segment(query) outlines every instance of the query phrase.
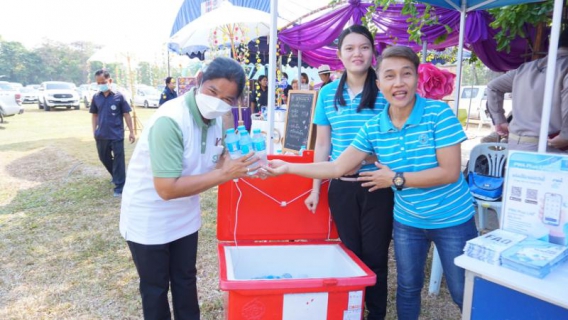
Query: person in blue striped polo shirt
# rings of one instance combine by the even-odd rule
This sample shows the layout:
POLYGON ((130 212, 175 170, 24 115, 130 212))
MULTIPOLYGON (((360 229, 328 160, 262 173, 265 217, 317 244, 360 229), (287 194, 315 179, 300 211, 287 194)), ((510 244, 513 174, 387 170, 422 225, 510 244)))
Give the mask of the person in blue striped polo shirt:
POLYGON ((348 148, 334 162, 311 164, 291 164, 278 160, 271 161, 267 171, 273 175, 288 173, 319 179, 339 177, 353 169, 372 151, 377 155, 378 160, 375 164, 380 170, 361 172, 359 179, 371 192, 390 186, 395 190, 394 229, 394 240, 397 269, 397 319, 418 319, 420 313, 421 293, 424 281, 424 269, 427 256, 432 241, 436 244, 442 262, 447 284, 453 300, 461 309, 464 289, 464 271, 453 263, 454 258, 461 255, 466 241, 478 235, 475 225, 473 201, 466 182, 461 174, 461 142, 467 138, 457 118, 446 103, 423 98, 416 94, 419 58, 409 47, 394 46, 386 49, 378 59, 377 74, 377 85, 389 103, 383 111, 364 125, 348 148))
MULTIPOLYGON (((338 56, 344 65, 345 71, 340 80, 328 84, 320 90, 317 101, 314 122, 317 126, 314 162, 334 160, 349 146, 363 125, 369 120, 383 111, 386 101, 376 86, 376 75, 371 65, 375 51, 373 37, 367 28, 359 25, 354 25, 342 31, 338 41, 338 56)), ((388 249, 391 241, 394 198, 393 191, 386 187, 371 193, 357 181, 358 173, 377 169, 373 164, 377 158, 371 150, 363 161, 345 176, 331 180, 329 187, 329 208, 336 224, 341 241, 363 261, 377 276, 377 284, 366 289, 365 302, 369 320, 384 319, 386 314, 388 291, 387 283, 388 269, 388 249)), ((315 179, 310 196, 305 200, 309 210, 315 211, 319 200, 320 180, 315 179)))

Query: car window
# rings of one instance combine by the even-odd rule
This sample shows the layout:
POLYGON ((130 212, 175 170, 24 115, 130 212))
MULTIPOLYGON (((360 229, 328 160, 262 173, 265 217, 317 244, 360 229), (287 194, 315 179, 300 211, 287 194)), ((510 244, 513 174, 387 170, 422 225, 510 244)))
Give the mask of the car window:
POLYGON ((72 84, 68 83, 49 83, 47 84, 46 85, 46 90, 50 90, 65 89, 73 89, 76 87, 72 84))
POLYGON ((146 95, 157 95, 161 94, 157 91, 157 89, 150 87, 146 88, 144 88, 140 90, 142 92, 146 95))
POLYGON ((12 87, 10 85, 6 84, 0 83, 0 89, 3 90, 12 90, 12 87))
POLYGON ((462 94, 461 98, 468 99, 470 99, 476 97, 478 93, 479 89, 480 88, 464 88, 462 94))

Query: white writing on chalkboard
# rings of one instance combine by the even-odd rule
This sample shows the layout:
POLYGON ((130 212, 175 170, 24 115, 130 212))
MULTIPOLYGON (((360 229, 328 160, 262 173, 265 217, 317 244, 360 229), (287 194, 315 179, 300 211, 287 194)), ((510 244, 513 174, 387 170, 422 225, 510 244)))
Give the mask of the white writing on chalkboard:
POLYGON ((316 93, 308 91, 290 91, 289 96, 289 100, 286 123, 286 130, 283 148, 292 151, 299 151, 302 146, 307 146, 311 136, 312 123, 312 119, 315 103, 316 93))

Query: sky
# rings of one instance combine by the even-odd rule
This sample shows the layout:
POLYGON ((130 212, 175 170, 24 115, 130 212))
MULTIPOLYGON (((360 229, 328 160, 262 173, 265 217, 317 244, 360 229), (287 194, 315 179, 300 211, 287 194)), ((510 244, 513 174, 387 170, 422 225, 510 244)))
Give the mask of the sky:
POLYGON ((87 41, 102 45, 112 44, 119 39, 142 39, 150 45, 156 46, 167 41, 177 13, 184 0, 0 0, 0 35, 4 40, 20 42, 29 49, 39 46, 46 39, 67 43, 75 41, 87 41))
MULTIPOLYGON (((29 49, 37 47, 47 40, 69 43, 76 41, 87 41, 103 46, 104 56, 108 56, 107 52, 123 51, 125 46, 140 61, 156 62, 165 57, 166 47, 175 18, 184 0, 0 0, 0 36, 3 40, 20 42, 29 49)), ((279 0, 279 14, 283 17, 297 17, 314 9, 328 4, 330 0, 312 0, 308 3, 303 0, 279 0)), ((172 54, 169 56, 175 60, 175 65, 189 59, 172 54)))

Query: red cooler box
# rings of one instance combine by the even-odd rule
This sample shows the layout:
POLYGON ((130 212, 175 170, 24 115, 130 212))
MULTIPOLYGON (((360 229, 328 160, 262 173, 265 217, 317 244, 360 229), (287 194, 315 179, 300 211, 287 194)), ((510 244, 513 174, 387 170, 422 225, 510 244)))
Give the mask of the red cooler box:
MULTIPOLYGON (((329 212, 327 194, 328 183, 324 183, 320 191, 320 200, 316 213, 311 213, 303 203, 312 187, 312 180, 292 175, 285 175, 276 178, 262 179, 242 179, 225 183, 219 187, 218 206, 218 248, 220 268, 220 288, 225 292, 225 302, 226 318, 230 320, 353 320, 362 318, 365 287, 375 284, 376 275, 337 239, 337 233, 329 212)), ((313 162, 313 155, 310 151, 303 156, 268 156, 292 162, 313 162)))

